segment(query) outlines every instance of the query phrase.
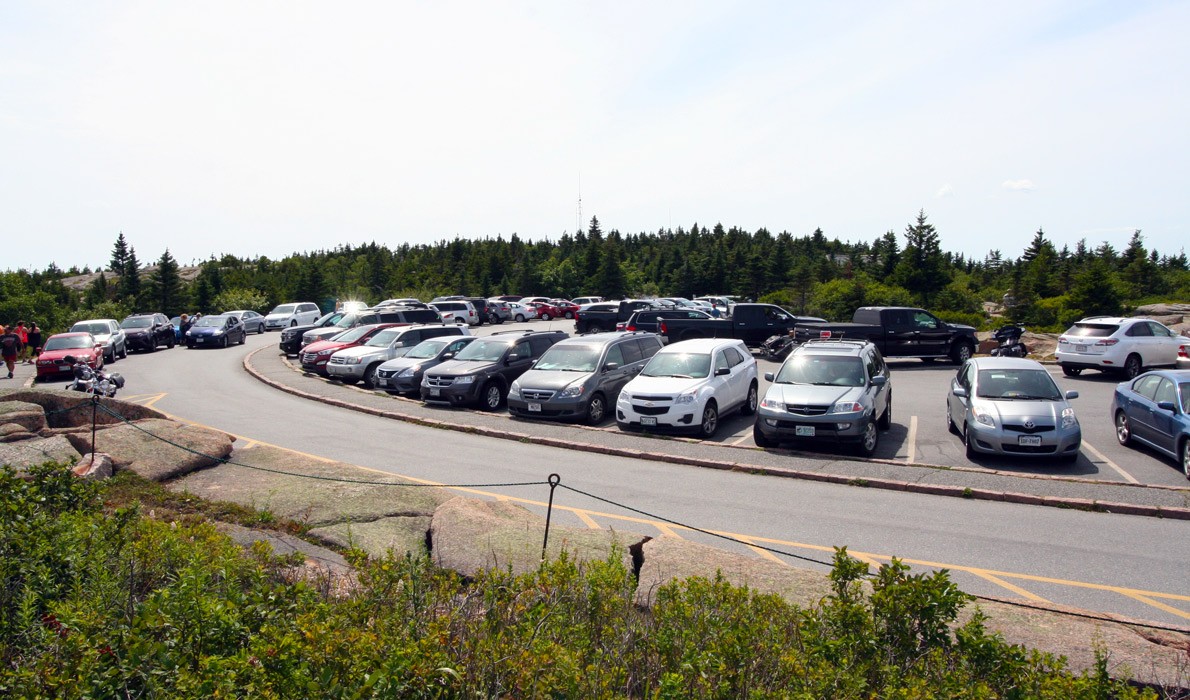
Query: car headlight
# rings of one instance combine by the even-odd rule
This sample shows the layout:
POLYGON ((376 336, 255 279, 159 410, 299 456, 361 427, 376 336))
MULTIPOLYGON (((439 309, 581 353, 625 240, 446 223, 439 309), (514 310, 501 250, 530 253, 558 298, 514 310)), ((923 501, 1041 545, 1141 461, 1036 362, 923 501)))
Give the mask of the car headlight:
POLYGON ((352 356, 354 357, 349 357, 345 358, 345 364, 353 365, 357 365, 361 363, 363 359, 362 357, 358 357, 352 356))
POLYGON ((830 412, 834 414, 843 413, 854 413, 861 412, 865 409, 860 403, 852 401, 841 401, 834 404, 830 412))
POLYGON ((684 393, 678 396, 675 400, 675 404, 679 405, 686 404, 690 404, 694 402, 697 395, 697 390, 684 393))
POLYGON ((188 330, 185 335, 188 337, 192 336, 192 331, 190 331, 188 330))
POLYGON ((213 331, 213 335, 219 336, 217 335, 221 335, 225 332, 221 329, 213 331))
POLYGON ((580 397, 584 392, 585 386, 581 384, 569 386, 559 392, 559 397, 567 398, 580 397))
POLYGON ((766 395, 760 403, 760 407, 772 410, 784 410, 784 406, 782 402, 775 398, 771 398, 766 395))
POLYGON ((328 356, 336 351, 333 349, 326 349, 314 353, 318 356, 328 356))
POLYGON ((465 375, 454 378, 454 384, 468 384, 473 383, 475 379, 475 375, 465 375))
POLYGON ((976 405, 972 405, 972 412, 977 422, 991 427, 995 427, 995 421, 992 413, 981 406, 976 405))
POLYGON ((418 367, 410 367, 405 369, 398 374, 399 377, 406 377, 406 378, 415 376, 418 367))
POLYGON ((1063 409, 1061 416, 1061 428, 1070 428, 1078 425, 1078 421, 1075 415, 1073 407, 1068 407, 1063 409))
POLYGON ((520 392, 520 388, 518 384, 514 382, 509 389, 507 396, 510 398, 514 398, 519 399, 521 396, 520 392))

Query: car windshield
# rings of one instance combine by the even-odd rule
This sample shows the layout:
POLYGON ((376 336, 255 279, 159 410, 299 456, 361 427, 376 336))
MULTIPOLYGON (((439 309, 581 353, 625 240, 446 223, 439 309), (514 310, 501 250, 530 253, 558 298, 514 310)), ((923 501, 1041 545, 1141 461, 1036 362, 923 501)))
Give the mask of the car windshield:
POLYGON ((139 317, 126 319, 121 323, 121 328, 147 328, 152 326, 152 319, 147 317, 139 317))
POLYGON ((453 359, 461 360, 495 361, 501 359, 509 348, 509 343, 505 341, 485 340, 478 340, 472 342, 453 359))
POLYGON ((1180 382, 1178 386, 1182 412, 1186 414, 1190 414, 1190 382, 1180 382))
MULTIPOLYGON (((402 334, 402 329, 394 328, 380 331, 370 338, 364 345, 376 347, 383 347, 387 346, 395 339, 402 334)), ((397 347, 407 346, 412 344, 411 338, 407 337, 404 342, 400 343, 397 347)))
POLYGON ((994 369, 978 371, 976 396, 980 398, 1014 400, 1040 400, 1053 401, 1060 400, 1062 396, 1048 372, 1043 369, 994 369))
POLYGON ((353 343, 366 336, 375 329, 368 326, 360 326, 358 327, 346 330, 334 336, 332 340, 339 342, 353 343))
POLYGON ((48 351, 56 350, 79 349, 88 349, 93 347, 94 343, 92 338, 87 336, 71 336, 67 337, 51 337, 46 343, 44 349, 48 351))
POLYGON ((1120 327, 1115 324, 1077 323, 1065 333, 1065 335, 1079 337, 1109 337, 1120 327))
POLYGON ((195 327, 222 327, 225 323, 226 317, 219 315, 215 316, 204 316, 192 325, 195 327))
POLYGON ((534 367, 535 370, 584 372, 595 372, 600 355, 599 349, 591 346, 560 346, 556 345, 551 348, 539 359, 534 367))
POLYGON ((414 347, 407 353, 406 357, 413 359, 427 359, 436 357, 448 343, 450 341, 433 339, 424 341, 414 347))
POLYGON ((287 315, 293 313, 295 309, 295 305, 291 304, 282 304, 274 308, 269 314, 283 315, 287 315))
POLYGON ((358 314, 354 313, 347 313, 332 324, 336 327, 345 328, 353 327, 358 319, 358 314))
POLYGON ((649 362, 641 372, 641 376, 656 377, 705 378, 709 376, 711 364, 711 355, 702 353, 665 352, 656 354, 649 362))
POLYGON ((69 332, 88 332, 94 335, 106 335, 112 333, 109 324, 96 322, 88 323, 75 323, 71 328, 69 332))
POLYGON ((321 326, 331 325, 338 321, 343 316, 343 312, 332 312, 324 315, 315 321, 314 325, 321 326))
POLYGON ((862 363, 860 358, 851 356, 843 357, 803 354, 794 356, 784 364, 775 379, 775 383, 804 384, 830 386, 864 386, 866 380, 862 363))

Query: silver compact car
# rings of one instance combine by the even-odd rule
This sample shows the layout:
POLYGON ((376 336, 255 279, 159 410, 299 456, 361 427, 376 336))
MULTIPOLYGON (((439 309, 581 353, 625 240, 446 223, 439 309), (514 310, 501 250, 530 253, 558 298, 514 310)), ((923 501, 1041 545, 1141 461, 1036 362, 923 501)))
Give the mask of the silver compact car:
POLYGON ((979 357, 967 361, 958 371, 947 396, 946 419, 948 428, 963 437, 968 459, 983 454, 1018 456, 1052 456, 1072 462, 1078 458, 1081 442, 1081 427, 1069 400, 1079 397, 1077 391, 1061 391, 1045 368, 1037 361, 1021 358, 979 357))

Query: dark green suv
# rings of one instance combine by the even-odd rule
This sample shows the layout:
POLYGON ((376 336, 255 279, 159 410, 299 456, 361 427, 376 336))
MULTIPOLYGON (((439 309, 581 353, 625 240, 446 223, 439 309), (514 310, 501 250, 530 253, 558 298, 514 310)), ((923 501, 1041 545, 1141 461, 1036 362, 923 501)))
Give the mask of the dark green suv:
POLYGON ((428 403, 446 403, 452 405, 475 405, 484 410, 495 410, 503 404, 510 385, 554 344, 568 337, 566 333, 559 331, 503 331, 479 338, 471 343, 452 359, 426 372, 421 385, 421 399, 428 403))

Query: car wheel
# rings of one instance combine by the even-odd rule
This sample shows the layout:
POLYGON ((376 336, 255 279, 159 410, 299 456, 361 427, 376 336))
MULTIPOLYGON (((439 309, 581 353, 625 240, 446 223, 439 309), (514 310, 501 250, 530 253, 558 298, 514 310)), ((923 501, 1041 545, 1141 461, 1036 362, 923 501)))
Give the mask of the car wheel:
POLYGON ((1190 478, 1190 437, 1182 440, 1180 452, 1180 459, 1182 469, 1188 480, 1190 478))
POLYGON ((259 324, 257 330, 258 334, 262 334, 266 331, 263 324, 259 324))
POLYGON ((1132 437, 1131 435, 1130 422, 1125 412, 1119 409, 1116 414, 1114 421, 1116 436, 1120 445, 1125 446, 1129 445, 1132 437))
POLYGON ((291 328, 297 326, 297 324, 296 320, 292 320, 289 325, 290 325, 291 328))
POLYGON ((878 428, 882 430, 889 430, 892 424, 893 404, 891 393, 890 393, 885 412, 878 418, 878 428))
POLYGON ((495 322, 498 325, 502 325, 504 321, 503 317, 497 316, 495 322))
POLYGON ((1139 355, 1133 354, 1127 357, 1123 366, 1123 372, 1128 379, 1132 379, 1139 375, 1143 369, 1141 359, 1139 355))
POLYGON ((879 441, 879 433, 875 421, 868 421, 865 426, 857 450, 860 455, 864 457, 872 457, 876 451, 879 441))
POLYGON ((151 341, 146 348, 146 351, 152 353, 157 351, 157 345, 155 341, 151 341))
POLYGON ((956 364, 962 364, 972 357, 974 349, 972 345, 966 342, 962 342, 955 345, 951 353, 951 359, 956 364))
POLYGON ((515 317, 515 321, 518 322, 524 322, 526 321, 526 317, 522 314, 517 314, 515 317))
POLYGON ((228 337, 225 334, 221 340, 220 348, 226 348, 230 345, 228 337))
POLYGON ((363 383, 366 388, 371 389, 375 389, 377 385, 377 376, 379 365, 381 363, 374 363, 365 370, 363 377, 363 383))
POLYGON ((740 415, 749 416, 755 414, 758 402, 758 389, 757 382, 753 381, 750 385, 746 399, 740 410, 740 415))
POLYGON ((113 350, 110 354, 104 353, 104 358, 105 362, 109 363, 113 363, 117 360, 116 353, 113 348, 113 350))
POLYGON ((499 408, 503 400, 503 393, 500 386, 494 382, 489 382, 482 390, 480 408, 486 411, 493 411, 499 408))
POLYGON ((176 344, 176 341, 172 334, 171 334, 167 340, 167 348, 170 349, 174 348, 176 344))
POLYGON ((245 330, 241 335, 239 342, 240 345, 244 345, 246 343, 246 339, 247 333, 245 330))
POLYGON ((955 434, 959 432, 953 420, 949 404, 948 402, 945 408, 945 419, 948 432, 955 434))
POLYGON ((963 433, 964 444, 966 457, 971 460, 975 460, 978 455, 974 447, 974 438, 972 437, 970 427, 965 425, 963 433))
POLYGON ((573 312, 568 311, 566 312, 565 313, 565 318, 571 320, 575 317, 574 316, 573 312))
POLYGON ((592 396, 587 405, 586 422, 590 425, 597 425, 602 422, 606 415, 606 401, 603 395, 597 393, 592 396))
POLYGON ((702 417, 699 429, 700 435, 704 438, 712 438, 717 429, 718 425, 718 414, 717 407, 714 401, 708 401, 702 412, 702 417))
POLYGON ((549 321, 552 317, 547 313, 543 313, 541 316, 541 320, 545 321, 549 321))
POLYGON ((120 358, 123 359, 127 358, 128 354, 128 350, 126 344, 121 346, 120 353, 120 358))
POLYGON ((1062 370, 1065 376, 1070 377, 1075 377, 1079 376, 1082 372, 1082 368, 1075 367, 1067 365, 1062 365, 1062 370))
POLYGON ((771 439, 764 435, 758 424, 754 424, 753 433, 754 442, 758 447, 765 448, 770 448, 778 446, 778 442, 771 439))

